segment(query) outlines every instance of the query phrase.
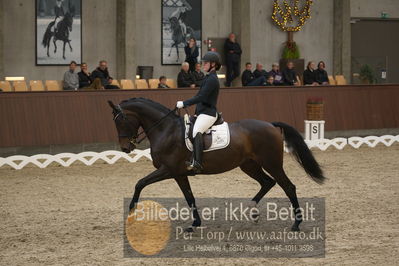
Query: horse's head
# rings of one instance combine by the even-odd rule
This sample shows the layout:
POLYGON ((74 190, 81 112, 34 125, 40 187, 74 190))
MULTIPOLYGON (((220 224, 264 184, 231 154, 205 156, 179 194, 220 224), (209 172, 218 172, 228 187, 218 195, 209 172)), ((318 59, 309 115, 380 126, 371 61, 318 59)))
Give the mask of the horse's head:
POLYGON ((108 101, 109 105, 113 109, 114 121, 117 129, 119 141, 120 146, 122 151, 126 153, 130 153, 132 151, 137 147, 135 146, 139 127, 140 127, 140 122, 134 114, 130 112, 125 112, 118 104, 117 106, 112 103, 112 101, 108 101))

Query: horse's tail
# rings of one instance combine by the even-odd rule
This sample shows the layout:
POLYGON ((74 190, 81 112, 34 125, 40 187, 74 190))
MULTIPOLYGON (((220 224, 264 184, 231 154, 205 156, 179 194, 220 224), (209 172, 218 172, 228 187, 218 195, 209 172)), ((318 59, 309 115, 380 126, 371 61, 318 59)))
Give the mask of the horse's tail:
POLYGON ((48 43, 52 36, 51 29, 54 25, 55 23, 54 21, 49 24, 43 37, 42 44, 46 49, 48 43))
POLYGON ((298 162, 304 169, 309 176, 316 182, 320 184, 324 182, 325 178, 323 172, 315 158, 305 142, 303 138, 297 130, 291 126, 281 122, 273 122, 272 124, 276 127, 278 127, 282 129, 285 140, 287 146, 292 152, 295 158, 298 162))

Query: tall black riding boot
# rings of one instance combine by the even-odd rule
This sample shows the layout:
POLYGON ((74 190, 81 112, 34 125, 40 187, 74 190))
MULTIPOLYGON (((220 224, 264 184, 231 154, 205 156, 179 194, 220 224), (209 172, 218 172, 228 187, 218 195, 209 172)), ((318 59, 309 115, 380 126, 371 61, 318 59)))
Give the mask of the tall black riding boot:
POLYGON ((203 145, 203 137, 201 133, 197 133, 195 139, 194 137, 193 154, 193 160, 191 164, 188 168, 188 170, 192 170, 195 174, 197 174, 201 173, 203 169, 202 165, 202 161, 203 145))

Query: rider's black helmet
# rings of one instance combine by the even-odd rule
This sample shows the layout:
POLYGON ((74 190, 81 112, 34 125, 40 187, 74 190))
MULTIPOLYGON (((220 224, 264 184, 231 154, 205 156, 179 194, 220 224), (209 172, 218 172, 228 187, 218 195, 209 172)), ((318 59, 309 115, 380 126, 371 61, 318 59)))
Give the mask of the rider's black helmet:
POLYGON ((209 51, 203 56, 202 61, 205 62, 209 62, 214 63, 216 64, 215 69, 218 70, 221 68, 221 60, 220 56, 217 52, 211 51, 209 51))

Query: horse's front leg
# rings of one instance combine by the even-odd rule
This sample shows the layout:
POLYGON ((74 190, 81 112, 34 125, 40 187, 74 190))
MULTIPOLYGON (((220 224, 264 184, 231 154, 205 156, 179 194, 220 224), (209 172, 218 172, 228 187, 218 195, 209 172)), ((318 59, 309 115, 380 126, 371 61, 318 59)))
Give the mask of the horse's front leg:
POLYGON ((54 36, 53 41, 53 43, 55 48, 54 49, 54 55, 57 51, 56 39, 54 36))
POLYGON ((186 229, 187 232, 193 232, 195 228, 200 226, 201 224, 201 220, 199 215, 198 212, 194 197, 191 189, 189 181, 187 176, 183 176, 181 177, 175 178, 176 181, 184 195, 187 202, 189 206, 192 210, 193 212, 193 216, 194 220, 192 226, 186 229))
POLYGON ((138 202, 141 191, 148 185, 164 180, 173 178, 171 176, 165 167, 161 166, 160 168, 143 178, 138 181, 135 187, 135 191, 132 200, 130 204, 129 209, 131 212, 136 206, 137 202, 138 202))
POLYGON ((176 62, 180 61, 179 60, 179 51, 178 46, 180 45, 176 44, 175 48, 176 47, 177 58, 176 62))
POLYGON ((72 41, 70 40, 68 40, 68 44, 70 48, 71 54, 73 51, 73 49, 70 42, 72 41))
POLYGON ((66 43, 68 42, 64 41, 63 48, 63 59, 65 60, 66 59, 65 55, 65 51, 66 43))

